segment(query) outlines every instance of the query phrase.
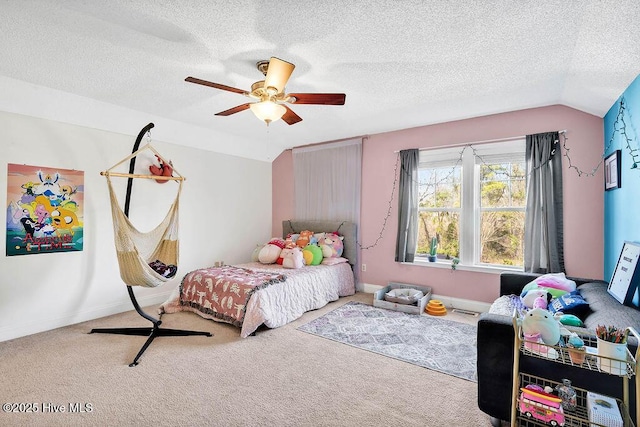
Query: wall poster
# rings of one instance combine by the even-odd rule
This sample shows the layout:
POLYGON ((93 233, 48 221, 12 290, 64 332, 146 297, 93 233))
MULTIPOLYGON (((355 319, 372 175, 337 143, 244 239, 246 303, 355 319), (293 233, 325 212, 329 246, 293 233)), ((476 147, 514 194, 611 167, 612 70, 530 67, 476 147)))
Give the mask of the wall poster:
POLYGON ((83 217, 84 171, 13 164, 8 164, 6 232, 6 256, 76 251, 83 251, 83 217))

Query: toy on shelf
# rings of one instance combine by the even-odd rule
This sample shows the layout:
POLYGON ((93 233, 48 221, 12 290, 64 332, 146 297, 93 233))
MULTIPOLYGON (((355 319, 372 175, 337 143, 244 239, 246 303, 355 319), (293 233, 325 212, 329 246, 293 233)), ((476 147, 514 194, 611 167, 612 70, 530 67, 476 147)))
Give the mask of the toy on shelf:
POLYGON ((558 344, 560 337, 560 324, 549 311, 539 308, 533 308, 526 313, 521 324, 525 340, 524 348, 538 355, 553 359, 557 359, 558 355, 557 351, 549 346, 558 344))
POLYGON ((528 418, 533 418, 549 424, 553 426, 563 426, 565 422, 565 418, 561 398, 545 391, 541 387, 534 384, 530 384, 525 387, 520 388, 521 393, 519 399, 518 410, 528 418))
POLYGON ((446 315, 447 314, 447 310, 443 303, 441 301, 432 299, 428 303, 425 310, 429 315, 438 316, 446 315))
POLYGON ((571 361, 576 364, 581 365, 584 363, 586 356, 586 348, 583 340, 573 331, 567 339, 566 347, 567 347, 571 361))
MULTIPOLYGON (((626 361, 619 360, 627 365, 622 373, 608 371, 602 367, 602 359, 608 359, 596 345, 596 340, 605 335, 605 327, 596 328, 596 333, 572 331, 564 327, 562 323, 552 324, 548 311, 536 308, 523 312, 517 308, 513 310, 514 344, 513 376, 510 426, 528 426, 546 424, 554 426, 605 426, 634 426, 630 413, 629 380, 637 376, 637 361, 640 350, 636 350, 634 357, 627 349, 626 361), (557 360, 557 362, 549 362, 549 367, 554 363, 572 365, 577 369, 590 371, 604 377, 611 373, 622 378, 622 392, 619 400, 617 395, 608 406, 621 414, 622 420, 615 424, 600 419, 596 420, 589 401, 591 391, 574 386, 569 379, 563 379, 561 385, 549 378, 538 377, 528 373, 526 367, 521 365, 521 357, 528 354, 557 360)), ((605 337, 612 341, 623 341, 622 333, 614 332, 605 337)), ((640 393, 635 394, 636 419, 640 419, 640 393)), ((631 326, 624 329, 640 342, 640 336, 631 326)), ((600 379, 595 377, 588 383, 595 383, 600 379)))

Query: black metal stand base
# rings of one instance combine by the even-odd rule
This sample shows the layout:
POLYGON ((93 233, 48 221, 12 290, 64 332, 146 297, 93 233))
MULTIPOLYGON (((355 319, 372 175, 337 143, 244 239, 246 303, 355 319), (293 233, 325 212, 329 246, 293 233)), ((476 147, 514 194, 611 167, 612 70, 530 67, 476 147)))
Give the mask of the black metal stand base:
POLYGON ((179 336, 203 336, 212 337, 211 332, 183 330, 163 328, 160 327, 162 321, 149 315, 142 310, 137 301, 131 286, 127 286, 128 293, 135 309, 141 316, 153 323, 153 327, 110 328, 103 328, 93 329, 88 333, 102 333, 126 335, 137 336, 148 336, 148 338, 132 362, 129 366, 132 367, 137 365, 140 358, 156 337, 179 336))
POLYGON ((109 328, 93 329, 88 333, 104 333, 137 336, 189 336, 193 335, 212 336, 210 332, 182 330, 156 327, 135 327, 133 328, 109 328))
POLYGON ((161 321, 157 320, 152 327, 115 328, 107 328, 93 329, 88 333, 101 333, 127 335, 138 336, 148 336, 148 338, 134 359, 132 363, 129 364, 130 367, 134 367, 139 363, 139 359, 156 337, 179 336, 204 336, 211 337, 212 333, 201 331, 195 331, 161 328, 160 327, 161 321))
MULTIPOLYGON (((134 307, 138 314, 153 323, 153 327, 114 328, 105 328, 93 329, 88 333, 102 333, 126 335, 139 336, 148 336, 148 338, 132 362, 129 366, 132 367, 137 365, 140 358, 145 351, 156 337, 169 336, 203 336, 212 337, 211 332, 194 331, 160 328, 162 321, 149 315, 142 310, 137 301, 131 286, 127 286, 128 293, 134 307)), ((142 138, 154 125, 150 123, 140 131, 133 148, 132 153, 138 150, 142 138)), ((128 218, 132 186, 132 177, 128 181, 124 212, 128 218)), ((130 160, 129 174, 132 174, 135 166, 135 157, 130 160)))

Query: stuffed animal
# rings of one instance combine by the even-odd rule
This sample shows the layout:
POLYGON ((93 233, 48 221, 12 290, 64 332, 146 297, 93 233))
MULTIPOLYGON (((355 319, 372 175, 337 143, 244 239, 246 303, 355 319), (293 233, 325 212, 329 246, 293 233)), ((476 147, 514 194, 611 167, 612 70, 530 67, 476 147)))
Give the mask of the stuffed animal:
POLYGON ((520 297, 522 302, 524 306, 530 309, 535 307, 540 308, 547 309, 548 299, 549 293, 544 289, 536 288, 538 289, 525 290, 524 289, 520 297))
POLYGON ((538 277, 523 287, 523 292, 535 289, 544 289, 554 298, 556 298, 576 290, 576 285, 575 281, 566 278, 565 273, 550 273, 538 277))
POLYGON ((284 248, 286 248, 290 249, 296 247, 296 245, 292 239, 291 237, 287 237, 284 242, 284 248))
POLYGON ((303 260, 306 266, 307 265, 312 265, 313 260, 314 256, 312 251, 305 248, 302 252, 303 254, 303 260))
POLYGON ((325 233, 325 235, 320 239, 318 243, 322 251, 324 258, 330 258, 339 257, 342 255, 344 247, 343 242, 344 237, 339 235, 335 233, 325 233))
POLYGON ((258 257, 259 262, 263 264, 271 264, 275 263, 279 259, 281 252, 284 247, 284 240, 275 238, 266 243, 260 251, 258 257))
POLYGON ((545 297, 541 296, 535 299, 533 304, 533 308, 537 308, 546 309, 548 305, 547 300, 545 297))
POLYGON ((311 237, 312 237, 314 233, 313 232, 308 230, 303 230, 300 234, 298 238, 295 242, 298 247, 303 248, 309 244, 311 243, 311 237))
POLYGON ((560 324, 549 311, 539 308, 533 308, 526 313, 522 321, 522 330, 525 335, 532 336, 539 334, 543 343, 549 345, 556 345, 560 339, 560 324))
MULTIPOLYGON (((157 154, 156 157, 159 162, 159 166, 152 164, 149 168, 150 172, 154 175, 167 177, 172 176, 173 169, 170 161, 167 165, 157 154)), ((161 180, 156 179, 156 182, 163 184, 169 181, 165 179, 161 180)))
POLYGON ((304 267, 304 261, 302 251, 298 246, 293 248, 286 248, 282 250, 281 255, 283 259, 283 267, 288 268, 295 269, 304 267))
POLYGON ((251 260, 253 262, 259 262, 259 255, 264 245, 256 245, 256 247, 252 253, 251 260))
POLYGON ((312 244, 305 246, 303 253, 303 257, 306 259, 311 258, 311 262, 306 265, 318 265, 322 262, 323 256, 322 251, 319 246, 312 244), (306 255, 306 253, 310 253, 312 255, 306 255))
POLYGON ((286 240, 281 240, 280 238, 280 240, 282 243, 282 247, 283 251, 280 252, 280 254, 276 261, 276 264, 281 265, 283 265, 284 258, 283 257, 283 252, 288 246, 286 245, 288 244, 286 240))

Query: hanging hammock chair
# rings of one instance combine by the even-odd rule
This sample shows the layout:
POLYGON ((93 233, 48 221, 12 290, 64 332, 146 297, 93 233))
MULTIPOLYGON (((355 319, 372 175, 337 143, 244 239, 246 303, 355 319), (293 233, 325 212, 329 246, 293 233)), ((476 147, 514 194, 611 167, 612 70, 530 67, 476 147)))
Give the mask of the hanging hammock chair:
POLYGON ((141 151, 149 149, 165 164, 170 164, 149 144, 138 150, 141 139, 154 125, 150 123, 140 131, 135 143, 132 154, 101 174, 106 177, 110 196, 116 250, 121 278, 127 286, 127 290, 132 303, 139 315, 153 323, 153 327, 111 328, 92 329, 89 333, 104 333, 143 336, 149 336, 129 367, 136 366, 143 353, 157 336, 187 336, 191 335, 212 336, 210 332, 169 329, 160 327, 162 322, 144 312, 138 304, 132 286, 156 287, 176 276, 179 254, 178 223, 179 200, 184 179, 173 167, 176 176, 163 176, 134 174, 135 158, 141 151), (176 197, 163 221, 151 231, 144 233, 136 229, 128 218, 133 178, 143 178, 179 181, 179 186, 176 197), (110 176, 128 177, 128 182, 124 210, 120 207, 111 182, 110 176), (114 172, 113 169, 130 159, 129 173, 114 172))
POLYGON ((121 278, 129 286, 157 287, 174 277, 177 272, 178 258, 178 221, 179 199, 182 188, 182 181, 180 181, 178 192, 164 220, 154 229, 145 233, 139 231, 130 221, 122 210, 114 192, 110 177, 106 175, 111 203, 115 243, 121 278))

